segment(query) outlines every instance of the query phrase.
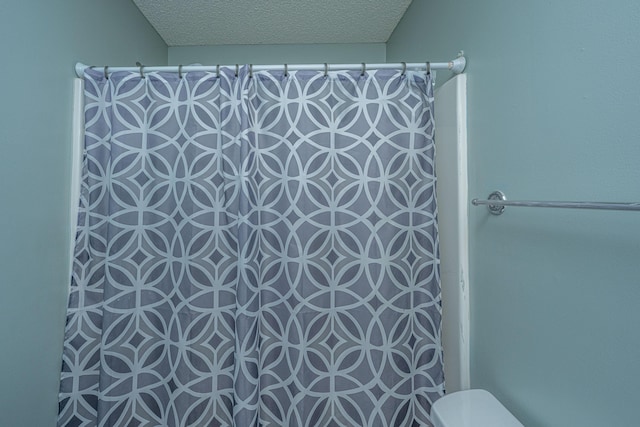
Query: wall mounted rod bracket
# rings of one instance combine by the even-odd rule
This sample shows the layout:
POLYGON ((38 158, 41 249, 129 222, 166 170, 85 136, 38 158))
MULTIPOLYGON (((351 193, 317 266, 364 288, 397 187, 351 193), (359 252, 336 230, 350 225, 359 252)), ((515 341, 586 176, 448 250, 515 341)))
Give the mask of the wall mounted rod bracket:
POLYGON ((479 205, 484 204, 483 202, 489 202, 486 203, 488 209, 491 214, 496 215, 500 215, 505 211, 505 206, 493 203, 490 202, 501 201, 506 201, 506 195, 502 191, 496 190, 491 193, 488 197, 488 201, 482 201, 478 199, 473 199, 471 203, 475 206, 479 205))
MULTIPOLYGON (((462 73, 465 70, 466 66, 466 58, 461 55, 452 61, 451 60, 451 65, 450 69, 453 73, 458 74, 462 73)), ((462 51, 459 53, 463 53, 462 51)))

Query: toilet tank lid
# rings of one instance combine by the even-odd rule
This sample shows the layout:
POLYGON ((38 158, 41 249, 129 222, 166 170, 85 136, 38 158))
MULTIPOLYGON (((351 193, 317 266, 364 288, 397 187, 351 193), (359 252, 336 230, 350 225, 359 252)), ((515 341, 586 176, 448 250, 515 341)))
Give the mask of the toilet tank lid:
POLYGON ((492 394, 484 390, 467 390, 448 394, 436 401, 432 407, 431 414, 433 421, 437 427, 524 427, 492 394))

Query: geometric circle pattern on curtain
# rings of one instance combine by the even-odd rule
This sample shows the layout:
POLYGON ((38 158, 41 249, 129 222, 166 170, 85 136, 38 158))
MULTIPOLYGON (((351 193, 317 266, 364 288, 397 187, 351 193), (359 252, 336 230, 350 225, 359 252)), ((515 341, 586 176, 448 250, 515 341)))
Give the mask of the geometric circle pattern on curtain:
POLYGON ((440 324, 441 312, 435 190, 432 76, 423 73, 382 70, 370 72, 253 72, 242 67, 238 76, 226 67, 217 73, 148 73, 115 72, 108 76, 92 70, 85 72, 85 155, 74 265, 65 336, 58 422, 60 426, 428 426, 431 404, 444 393, 440 324))

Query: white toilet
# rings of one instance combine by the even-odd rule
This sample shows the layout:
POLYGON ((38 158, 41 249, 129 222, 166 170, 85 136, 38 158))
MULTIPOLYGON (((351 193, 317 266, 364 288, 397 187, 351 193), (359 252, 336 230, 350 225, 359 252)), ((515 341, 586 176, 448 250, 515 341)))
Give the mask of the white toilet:
POLYGON ((493 395, 484 390, 466 390, 445 395, 434 403, 431 410, 431 417, 435 427, 524 427, 493 395))

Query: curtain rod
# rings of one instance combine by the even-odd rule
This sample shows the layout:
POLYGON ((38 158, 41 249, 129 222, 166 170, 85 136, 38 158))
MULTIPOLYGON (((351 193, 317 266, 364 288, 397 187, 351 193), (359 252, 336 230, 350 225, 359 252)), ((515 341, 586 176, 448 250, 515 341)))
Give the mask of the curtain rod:
POLYGON ((568 201, 511 201, 507 200, 505 194, 500 191, 494 191, 489 196, 487 200, 473 199, 472 202, 473 206, 486 205, 491 214, 500 215, 504 212, 506 206, 519 207, 534 207, 557 208, 586 209, 603 210, 636 211, 640 211, 640 202, 626 203, 604 202, 568 201))
MULTIPOLYGON (((446 62, 400 63, 388 63, 368 64, 364 63, 342 64, 313 64, 251 65, 253 71, 274 71, 278 70, 297 71, 318 71, 355 70, 388 69, 403 69, 418 70, 418 71, 431 69, 435 70, 442 69, 449 70, 456 74, 462 73, 466 66, 466 59, 461 53, 457 58, 451 61, 446 62)), ((237 68, 239 64, 210 66, 194 65, 166 66, 146 66, 139 64, 134 67, 89 66, 78 62, 75 67, 76 75, 81 79, 86 68, 104 69, 108 73, 124 71, 145 73, 146 72, 168 72, 179 73, 194 72, 215 72, 221 67, 237 68)))

